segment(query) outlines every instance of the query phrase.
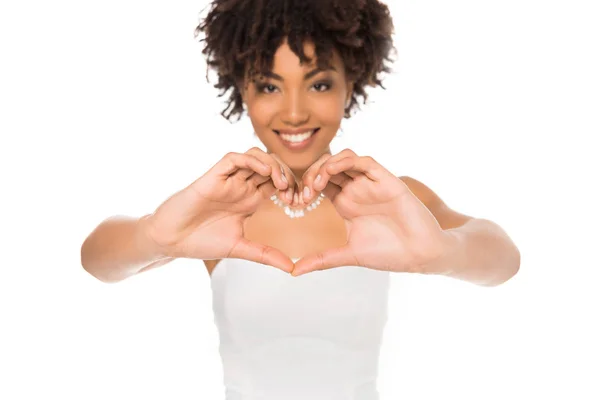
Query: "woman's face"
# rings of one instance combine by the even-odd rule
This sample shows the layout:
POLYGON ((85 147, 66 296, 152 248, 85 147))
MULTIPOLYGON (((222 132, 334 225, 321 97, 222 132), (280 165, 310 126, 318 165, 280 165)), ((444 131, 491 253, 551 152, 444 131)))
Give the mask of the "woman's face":
POLYGON ((318 71, 312 43, 305 44, 305 54, 312 59, 310 64, 300 66, 300 60, 284 42, 275 53, 273 70, 263 72, 263 77, 257 76, 253 82, 245 82, 242 97, 256 134, 265 146, 268 152, 277 154, 292 170, 298 177, 323 154, 330 153, 329 145, 339 129, 346 104, 351 95, 352 84, 346 80, 343 63, 338 54, 334 54, 330 63, 330 69, 318 71))

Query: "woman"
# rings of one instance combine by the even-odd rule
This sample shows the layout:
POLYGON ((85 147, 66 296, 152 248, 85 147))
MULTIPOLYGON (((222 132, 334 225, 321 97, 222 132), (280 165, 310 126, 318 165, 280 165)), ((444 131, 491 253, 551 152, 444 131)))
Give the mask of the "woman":
POLYGON ((385 326, 390 272, 441 274, 483 285, 498 285, 513 276, 519 268, 519 251, 500 227, 488 220, 475 219, 449 209, 435 193, 416 179, 395 176, 370 157, 359 156, 349 149, 332 155, 329 146, 344 117, 348 118, 368 86, 382 85, 378 74, 389 71, 393 24, 386 6, 375 0, 216 0, 196 31, 203 34, 208 64, 219 74, 216 87, 231 94, 223 116, 229 119, 247 112, 256 134, 268 151, 253 148, 242 154, 228 153, 200 178, 166 200, 154 213, 138 218, 110 218, 99 225, 82 244, 82 266, 100 280, 113 283, 181 257, 203 259, 211 280, 215 321, 219 330, 227 399, 378 399, 376 383, 380 341, 385 326))

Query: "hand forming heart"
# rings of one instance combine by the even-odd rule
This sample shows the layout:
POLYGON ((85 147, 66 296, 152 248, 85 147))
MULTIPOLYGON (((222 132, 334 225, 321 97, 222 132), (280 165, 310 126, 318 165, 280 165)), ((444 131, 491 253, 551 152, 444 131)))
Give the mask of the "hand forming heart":
POLYGON ((348 236, 346 245, 303 257, 295 263, 292 275, 297 276, 311 271, 328 269, 341 266, 360 266, 372 269, 395 272, 423 272, 427 265, 443 256, 455 243, 455 238, 442 229, 435 218, 423 203, 415 196, 401 179, 395 176, 370 157, 359 157, 352 151, 347 149, 335 155, 325 154, 306 171, 302 179, 304 187, 312 188, 309 198, 303 198, 303 203, 308 204, 316 192, 323 191, 333 204, 339 214, 345 221, 348 236))
POLYGON ((239 258, 270 265, 294 275, 341 266, 357 266, 388 271, 435 272, 435 265, 443 264, 445 254, 456 246, 456 237, 441 229, 435 218, 402 181, 369 157, 359 157, 348 149, 335 155, 325 154, 306 171, 298 186, 291 171, 277 156, 268 154, 256 147, 244 153, 228 153, 201 177, 163 202, 152 214, 140 219, 139 239, 158 257, 212 259, 239 258), (302 189, 312 190, 305 200, 303 195, 301 204, 309 203, 317 192, 323 191, 345 222, 348 240, 344 246, 306 256, 295 263, 286 255, 276 248, 253 242, 244 237, 244 224, 265 199, 277 193, 281 200, 290 204, 293 193, 302 189))

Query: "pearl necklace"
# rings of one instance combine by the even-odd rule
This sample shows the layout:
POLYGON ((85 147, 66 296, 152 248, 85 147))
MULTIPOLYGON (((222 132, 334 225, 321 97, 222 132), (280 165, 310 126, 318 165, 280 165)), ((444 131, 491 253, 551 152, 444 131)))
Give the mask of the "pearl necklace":
POLYGON ((283 208, 286 215, 287 215, 291 218, 297 218, 305 216, 304 211, 309 211, 313 210, 320 204, 322 200, 325 196, 322 191, 320 194, 311 204, 304 208, 298 209, 293 209, 278 198, 279 197, 275 194, 271 196, 271 200, 277 205, 281 208, 283 208))

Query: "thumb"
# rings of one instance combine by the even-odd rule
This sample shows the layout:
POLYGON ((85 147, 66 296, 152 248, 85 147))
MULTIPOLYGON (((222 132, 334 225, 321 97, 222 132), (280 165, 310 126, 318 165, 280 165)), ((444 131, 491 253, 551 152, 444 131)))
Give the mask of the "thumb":
POLYGON ((294 266, 292 260, 280 251, 272 247, 256 243, 243 238, 241 238, 236 244, 229 255, 229 258, 235 258, 244 259, 262 264, 269 265, 279 269, 290 274, 294 266))
POLYGON ((324 270, 342 266, 359 265, 349 246, 346 245, 341 247, 331 249, 304 257, 297 261, 292 272, 292 276, 299 276, 299 275, 318 270, 324 270))

